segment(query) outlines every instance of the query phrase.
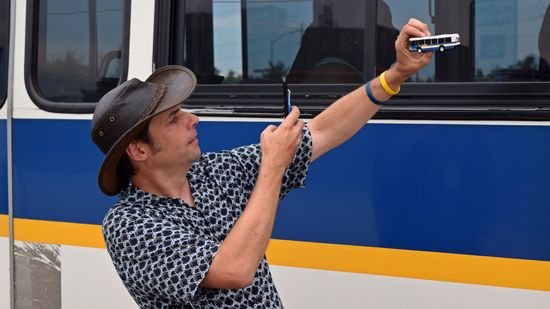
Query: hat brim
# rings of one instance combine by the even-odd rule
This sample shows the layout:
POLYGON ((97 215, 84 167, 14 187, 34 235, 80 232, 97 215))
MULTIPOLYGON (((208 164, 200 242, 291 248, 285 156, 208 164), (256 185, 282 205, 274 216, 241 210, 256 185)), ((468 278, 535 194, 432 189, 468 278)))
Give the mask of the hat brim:
POLYGON ((123 187, 127 185, 117 172, 117 168, 121 159, 125 152, 127 147, 139 134, 151 118, 178 105, 183 103, 193 92, 197 84, 197 80, 194 74, 187 68, 173 65, 163 67, 155 71, 146 81, 152 83, 164 85, 166 87, 166 91, 153 112, 142 119, 123 134, 113 145, 106 155, 98 174, 98 184, 101 191, 107 195, 112 196, 118 194, 123 187))

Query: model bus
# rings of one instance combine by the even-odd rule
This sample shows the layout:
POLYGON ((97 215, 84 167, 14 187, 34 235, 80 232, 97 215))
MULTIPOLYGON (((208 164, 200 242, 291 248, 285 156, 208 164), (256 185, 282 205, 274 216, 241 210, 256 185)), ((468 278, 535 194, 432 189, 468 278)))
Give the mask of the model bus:
POLYGON ((460 45, 460 38, 459 34, 446 34, 414 38, 409 39, 410 46, 409 47, 410 51, 415 51, 419 53, 438 50, 442 52, 448 49, 451 49, 460 45))
POLYGON ((200 83, 185 107, 194 110, 202 120, 197 127, 202 152, 217 151, 258 142, 264 127, 282 121, 281 76, 286 76, 292 99, 306 121, 321 112, 342 95, 363 85, 389 67, 395 59, 395 37, 412 16, 427 23, 432 33, 461 33, 462 47, 438 57, 402 85, 402 91, 350 140, 311 164, 304 189, 293 191, 281 201, 267 256, 275 283, 286 308, 424 308, 470 308, 529 309, 550 308, 550 123, 549 14, 543 15, 550 1, 425 1, 303 0, 299 1, 227 0, 0 0, 0 308, 137 308, 114 269, 102 240, 101 225, 104 215, 117 198, 104 196, 97 187, 97 172, 104 156, 90 140, 92 112, 99 97, 129 78, 145 79, 156 69, 173 63, 193 69, 200 83))

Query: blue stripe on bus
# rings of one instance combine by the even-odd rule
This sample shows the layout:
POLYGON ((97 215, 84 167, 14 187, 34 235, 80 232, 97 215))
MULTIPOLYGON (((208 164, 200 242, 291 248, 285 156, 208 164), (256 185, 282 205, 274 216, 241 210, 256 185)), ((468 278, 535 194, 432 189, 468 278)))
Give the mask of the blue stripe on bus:
POLYGON ((0 215, 4 214, 8 214, 8 208, 7 185, 7 139, 6 128, 7 122, 5 119, 1 119, 0 122, 0 215))
MULTIPOLYGON (((394 248, 542 260, 550 261, 550 223, 550 126, 481 126, 370 124, 351 140, 312 164, 305 190, 294 191, 281 203, 273 237, 281 239, 394 248)), ((96 175, 102 156, 89 139, 90 121, 34 120, 16 120, 14 124, 15 136, 15 216, 21 218, 82 223, 100 224, 104 214, 115 199, 102 196, 96 186, 96 175)), ((199 125, 199 139, 203 151, 212 151, 257 142, 265 123, 232 123, 204 122, 199 125)))

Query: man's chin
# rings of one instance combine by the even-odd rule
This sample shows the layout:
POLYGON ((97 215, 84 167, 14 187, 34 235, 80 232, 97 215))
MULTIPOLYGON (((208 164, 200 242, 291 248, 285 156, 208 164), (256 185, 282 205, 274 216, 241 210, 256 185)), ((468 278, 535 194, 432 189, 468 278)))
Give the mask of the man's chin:
POLYGON ((201 155, 201 151, 199 147, 197 147, 197 150, 194 157, 194 161, 198 159, 198 157, 199 159, 201 155))

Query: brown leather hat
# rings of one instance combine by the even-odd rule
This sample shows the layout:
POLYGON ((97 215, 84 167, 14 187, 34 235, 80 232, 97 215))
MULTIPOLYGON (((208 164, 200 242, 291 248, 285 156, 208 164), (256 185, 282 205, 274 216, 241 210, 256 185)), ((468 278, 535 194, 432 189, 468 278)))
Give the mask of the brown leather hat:
POLYGON ((197 81, 195 76, 189 69, 179 66, 166 66, 157 70, 144 82, 134 78, 123 83, 110 91, 101 98, 95 109, 92 124, 91 138, 94 142, 106 156, 99 171, 98 182, 100 189, 107 195, 116 195, 126 184, 117 173, 117 166, 127 147, 137 136, 150 118, 181 103, 191 95, 195 88, 197 81))

